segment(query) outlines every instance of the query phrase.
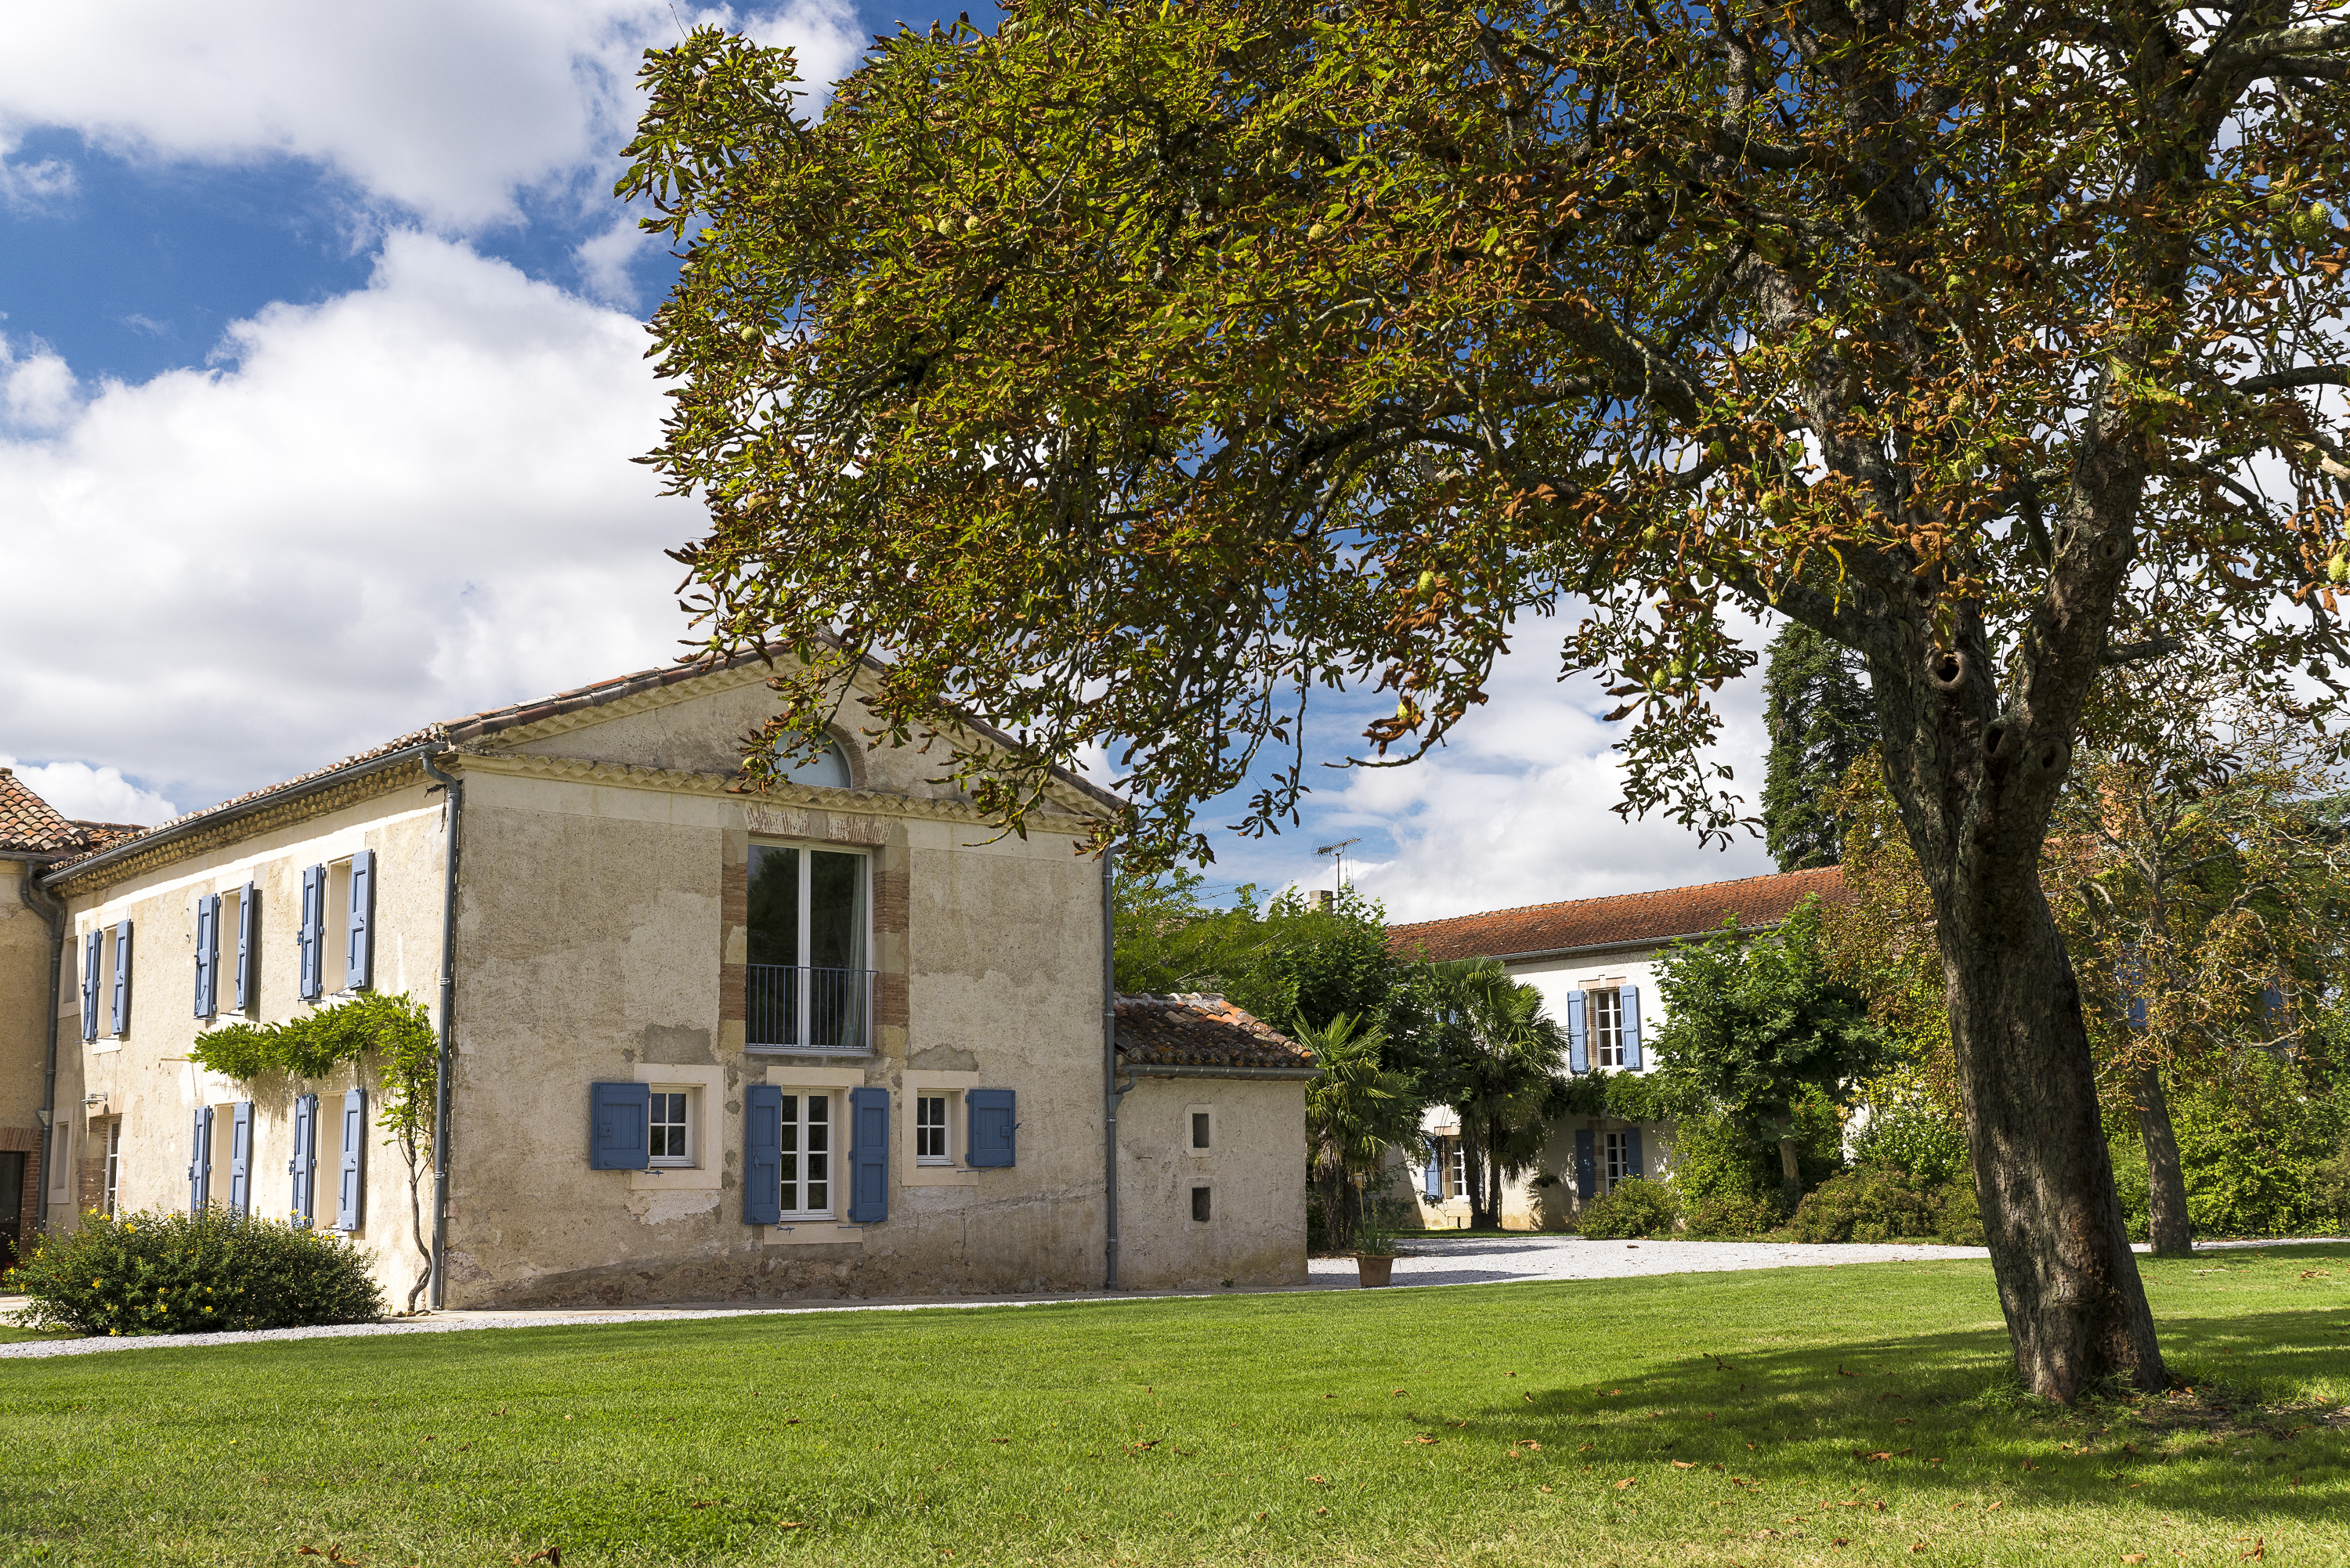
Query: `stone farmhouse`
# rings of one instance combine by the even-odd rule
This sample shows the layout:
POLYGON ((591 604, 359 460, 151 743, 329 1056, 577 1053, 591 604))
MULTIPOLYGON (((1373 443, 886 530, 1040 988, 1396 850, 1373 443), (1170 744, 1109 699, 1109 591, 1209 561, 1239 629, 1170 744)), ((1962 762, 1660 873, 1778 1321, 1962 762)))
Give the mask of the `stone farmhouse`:
MULTIPOLYGON (((1390 928, 1389 946, 1406 960, 1498 959, 1513 979, 1541 990, 1548 1014, 1567 1031, 1571 1072, 1641 1073, 1650 1064, 1642 1041, 1664 1022, 1653 967, 1673 941, 1711 933, 1733 913, 1749 931, 1772 928, 1812 894, 1832 900, 1842 897, 1841 867, 1830 867, 1655 891, 1537 905, 1390 928)), ((1557 1229, 1585 1202, 1628 1178, 1660 1175, 1672 1158, 1672 1126, 1580 1116, 1553 1124, 1534 1171, 1504 1181, 1501 1218, 1507 1228, 1557 1229)), ((1466 1224, 1470 1210, 1468 1163, 1457 1117, 1450 1108, 1437 1107, 1422 1122, 1433 1156, 1409 1168, 1413 1212, 1400 1222, 1440 1230, 1466 1224)))
POLYGON ((776 711, 760 658, 650 670, 416 731, 325 768, 148 829, 68 823, 8 778, 0 839, 0 1188, 16 1182, 23 1227, 72 1228, 87 1213, 211 1205, 337 1229, 365 1248, 395 1306, 429 1262, 433 1304, 484 1306, 1303 1283, 1305 1273, 1304 1094, 1311 1055, 1217 999, 1110 997, 1105 863, 1077 853, 1086 815, 1116 802, 1076 776, 1055 775, 1024 837, 997 832, 915 747, 871 749, 848 737, 760 794, 738 789, 739 740, 776 711), (316 1081, 231 1082, 188 1060, 203 1032, 239 1021, 281 1021, 370 991, 408 994, 426 1006, 443 1061, 439 1143, 414 1179, 376 1117, 377 1084, 364 1063, 316 1081))

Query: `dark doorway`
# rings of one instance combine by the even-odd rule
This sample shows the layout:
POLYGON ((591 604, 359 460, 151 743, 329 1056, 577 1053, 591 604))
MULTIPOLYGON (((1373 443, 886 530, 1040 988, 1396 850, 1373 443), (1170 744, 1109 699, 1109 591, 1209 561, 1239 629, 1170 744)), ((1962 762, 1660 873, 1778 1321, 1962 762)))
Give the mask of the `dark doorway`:
POLYGON ((21 1151, 0 1152, 0 1270, 13 1267, 18 1260, 18 1244, 27 1215, 23 1207, 27 1155, 21 1151))

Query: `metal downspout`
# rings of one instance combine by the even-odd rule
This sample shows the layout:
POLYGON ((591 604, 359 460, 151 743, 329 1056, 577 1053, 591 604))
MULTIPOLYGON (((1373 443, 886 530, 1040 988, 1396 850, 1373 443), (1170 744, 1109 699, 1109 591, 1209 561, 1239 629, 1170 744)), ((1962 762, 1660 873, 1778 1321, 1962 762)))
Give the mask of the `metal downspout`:
POLYGON ((63 900, 37 884, 41 863, 26 860, 20 884, 20 900, 43 918, 50 935, 45 1078, 41 1103, 47 1116, 36 1208, 36 1228, 46 1228, 49 1193, 60 1171, 56 1162, 61 1129, 55 1107, 58 1045, 57 1001, 61 978, 67 910, 63 900))
POLYGON ((1120 1093, 1117 1087, 1114 923, 1114 850, 1105 849, 1102 856, 1103 1027, 1105 1081, 1105 1164, 1107 1233, 1105 1290, 1118 1290, 1119 1234, 1118 1230, 1118 1108, 1120 1093))
POLYGON ((436 1049, 435 1117, 433 1132, 433 1209, 429 1306, 433 1311, 444 1306, 444 1258, 450 1140, 451 1075, 458 883, 463 793, 461 780, 438 767, 429 753, 419 759, 425 773, 439 782, 448 794, 444 864, 444 911, 436 1049))

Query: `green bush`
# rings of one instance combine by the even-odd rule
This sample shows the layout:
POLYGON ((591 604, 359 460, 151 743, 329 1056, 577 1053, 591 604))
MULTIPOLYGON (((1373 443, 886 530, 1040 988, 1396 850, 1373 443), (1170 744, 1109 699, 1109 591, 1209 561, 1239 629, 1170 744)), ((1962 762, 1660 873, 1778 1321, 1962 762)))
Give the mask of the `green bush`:
POLYGON ((1970 1168, 1969 1149, 1963 1127, 1959 1120, 1923 1098, 1908 1098, 1877 1107, 1852 1142, 1852 1162, 1856 1166, 1877 1166, 1901 1171, 1924 1187, 1935 1187, 1969 1175, 1970 1168))
POLYGON ((2313 1217, 2321 1227, 2338 1234, 2350 1231, 2350 1141, 2346 1141, 2326 1160, 2319 1164, 2313 1172, 2310 1194, 2313 1217))
POLYGON ((86 1334, 165 1334, 377 1321, 386 1306, 361 1250, 342 1237, 279 1221, 239 1217, 213 1208, 202 1213, 87 1214, 74 1233, 47 1236, 0 1283, 31 1298, 18 1316, 28 1326, 68 1329, 86 1334))
POLYGON ((1675 1228, 1679 1207, 1669 1183, 1633 1178, 1619 1182, 1611 1191, 1584 1205, 1581 1213, 1580 1233, 1588 1238, 1612 1240, 1671 1234, 1675 1228))
POLYGON ((1971 1174, 1963 1172, 1945 1184, 1933 1195, 1939 1221, 1932 1234, 1937 1241, 1953 1245, 1983 1246, 1988 1243, 1971 1174))
MULTIPOLYGON (((1684 1206, 1693 1213, 1710 1202, 1725 1199, 1740 1205, 1760 1197, 1777 1204, 1781 1189, 1781 1160, 1777 1143, 1732 1117, 1717 1112, 1687 1116, 1676 1125, 1671 1171, 1684 1206)), ((1823 1096, 1815 1096, 1800 1107, 1795 1120, 1799 1173, 1807 1190, 1831 1177, 1841 1167, 1841 1127, 1833 1106, 1823 1096)))
POLYGON ((1757 1193, 1735 1196, 1717 1196, 1700 1202, 1689 1212, 1684 1230, 1689 1236, 1700 1239, 1726 1239, 1761 1235, 1780 1228, 1786 1218, 1776 1194, 1757 1193))
POLYGON ((1797 1240, 1808 1242, 1884 1241, 1900 1238, 1934 1236, 1940 1228, 1942 1216, 1933 1197, 1902 1172, 1880 1166, 1862 1167, 1834 1178, 1802 1199, 1789 1225, 1797 1240))

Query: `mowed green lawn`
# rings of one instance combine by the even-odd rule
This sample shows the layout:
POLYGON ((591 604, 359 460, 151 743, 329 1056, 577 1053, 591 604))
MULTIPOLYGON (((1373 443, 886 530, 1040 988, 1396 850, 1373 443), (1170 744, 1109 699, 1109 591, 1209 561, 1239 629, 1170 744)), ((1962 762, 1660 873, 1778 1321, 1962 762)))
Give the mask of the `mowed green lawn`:
POLYGON ((2350 1247, 2220 1253, 2146 1268, 2170 1355, 2199 1390, 2156 1405, 2051 1414, 2002 1387, 2005 1347, 1986 1264, 1877 1264, 1601 1282, 744 1319, 157 1350, 0 1364, 0 1561, 99 1563, 512 1564, 552 1546, 565 1564, 719 1563, 994 1564, 1901 1563, 2159 1563, 2350 1562, 2350 1432, 2322 1418, 2350 1397, 2350 1247))

